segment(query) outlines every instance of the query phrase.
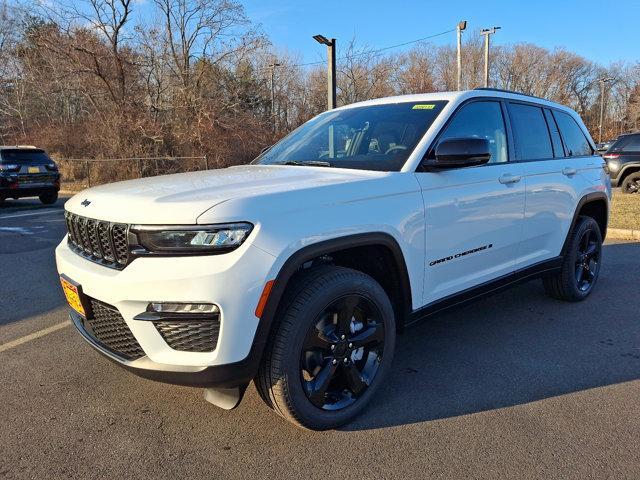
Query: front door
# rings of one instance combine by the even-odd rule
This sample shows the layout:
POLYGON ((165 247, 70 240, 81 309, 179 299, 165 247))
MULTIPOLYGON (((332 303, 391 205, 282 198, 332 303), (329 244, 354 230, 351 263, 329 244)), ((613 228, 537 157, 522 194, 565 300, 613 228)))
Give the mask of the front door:
POLYGON ((416 172, 422 190, 425 207, 426 234, 425 285, 422 303, 427 304, 513 272, 522 232, 525 204, 525 186, 522 164, 509 162, 510 150, 504 113, 505 106, 499 101, 481 99, 464 104, 455 114, 438 139, 472 137, 489 139, 492 157, 487 165, 432 172, 416 172))

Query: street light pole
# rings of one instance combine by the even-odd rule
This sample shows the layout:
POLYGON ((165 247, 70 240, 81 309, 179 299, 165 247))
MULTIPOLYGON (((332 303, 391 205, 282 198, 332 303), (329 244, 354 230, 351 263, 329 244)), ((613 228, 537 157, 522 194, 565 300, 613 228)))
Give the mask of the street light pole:
POLYGON ((605 86, 606 82, 614 80, 612 77, 605 77, 599 80, 601 90, 600 109, 599 132, 599 143, 602 143, 603 134, 604 111, 604 107, 605 99, 604 101, 605 91, 605 86))
POLYGON ((274 61, 273 63, 269 65, 270 71, 270 79, 271 101, 271 119, 273 123, 274 121, 273 127, 274 131, 276 130, 275 121, 274 122, 275 116, 275 71, 276 67, 283 65, 274 61))
POLYGON ((327 61, 328 59, 327 75, 328 97, 327 95, 328 110, 334 109, 336 106, 336 38, 329 39, 321 35, 314 35, 313 37, 317 42, 327 46, 327 61))
POLYGON ((495 34, 501 27, 498 26, 487 29, 482 29, 480 33, 485 36, 484 47, 485 64, 484 73, 484 87, 488 89, 489 83, 489 59, 490 39, 490 35, 495 34))
POLYGON ((464 19, 458 23, 456 28, 457 36, 457 89, 459 92, 462 88, 462 72, 461 49, 461 41, 462 31, 466 30, 467 23, 464 19))

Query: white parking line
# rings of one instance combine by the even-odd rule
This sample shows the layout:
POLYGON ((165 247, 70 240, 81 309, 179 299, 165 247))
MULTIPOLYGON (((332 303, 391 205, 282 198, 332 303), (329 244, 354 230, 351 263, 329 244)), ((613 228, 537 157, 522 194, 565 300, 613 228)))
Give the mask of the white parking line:
POLYGON ((39 215, 49 213, 55 213, 60 212, 58 213, 62 213, 65 211, 62 209, 43 209, 43 210, 35 212, 16 214, 12 215, 0 216, 0 220, 3 219, 16 218, 30 216, 39 215))
POLYGON ((44 336, 57 331, 63 328, 67 327, 71 325, 71 321, 66 321, 54 325, 50 327, 40 330, 1 345, 0 346, 0 353, 11 349, 21 345, 30 341, 44 336))

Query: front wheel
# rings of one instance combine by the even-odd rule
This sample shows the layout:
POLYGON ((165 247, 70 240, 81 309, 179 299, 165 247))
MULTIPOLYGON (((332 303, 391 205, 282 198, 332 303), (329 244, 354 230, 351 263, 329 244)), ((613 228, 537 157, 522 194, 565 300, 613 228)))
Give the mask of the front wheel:
POLYGON ((586 298, 592 291, 598 278, 602 257, 602 236, 597 222, 592 217, 580 216, 577 222, 569 240, 567 250, 559 273, 543 278, 544 287, 549 295, 560 300, 571 301, 580 301, 586 298))
POLYGON ((621 191, 626 194, 640 193, 640 172, 636 172, 627 176, 624 180, 621 185, 621 191))
POLYGON ((325 266, 312 269, 295 280, 298 285, 289 297, 283 299, 284 307, 276 319, 275 332, 271 337, 255 383, 261 395, 274 410, 286 419, 300 426, 315 430, 335 428, 349 422, 365 408, 388 373, 394 353, 396 328, 393 308, 386 293, 376 281, 362 272, 336 266, 325 266))

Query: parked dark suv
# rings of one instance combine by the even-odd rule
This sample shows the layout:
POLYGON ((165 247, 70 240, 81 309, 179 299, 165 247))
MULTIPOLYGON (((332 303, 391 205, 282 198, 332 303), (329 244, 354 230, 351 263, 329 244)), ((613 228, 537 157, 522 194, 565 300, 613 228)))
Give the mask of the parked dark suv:
POLYGON ((623 193, 635 193, 640 192, 640 132, 621 135, 603 156, 607 163, 613 187, 620 186, 623 193))
POLYGON ((29 146, 0 146, 0 205, 6 198, 38 197, 43 204, 52 204, 56 202, 60 185, 60 175, 57 165, 49 157, 44 150, 29 146))

